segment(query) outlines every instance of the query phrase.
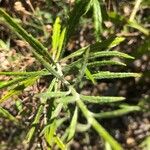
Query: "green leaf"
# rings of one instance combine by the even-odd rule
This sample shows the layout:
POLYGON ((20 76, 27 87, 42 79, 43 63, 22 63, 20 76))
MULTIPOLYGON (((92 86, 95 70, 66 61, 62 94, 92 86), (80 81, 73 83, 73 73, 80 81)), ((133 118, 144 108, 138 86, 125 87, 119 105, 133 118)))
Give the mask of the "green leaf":
MULTIPOLYGON (((32 126, 28 132, 26 138, 27 142, 30 142, 33 137, 36 130, 36 128, 40 120, 40 118, 42 114, 44 109, 44 105, 46 104, 47 100, 48 99, 41 99, 41 104, 38 109, 37 112, 37 113, 32 124, 32 126)), ((54 78, 51 83, 47 90, 49 92, 52 90, 56 81, 56 79, 54 78)))
POLYGON ((53 145, 51 144, 55 141, 53 141, 55 136, 56 126, 56 120, 54 120, 46 126, 43 130, 42 132, 44 132, 44 136, 49 145, 53 145))
MULTIPOLYGON (((119 57, 123 58, 134 59, 133 57, 127 54, 121 52, 115 51, 102 51, 98 52, 92 53, 89 54, 89 58, 87 59, 91 59, 90 60, 95 58, 102 57, 119 57)), ((65 72, 67 72, 76 66, 76 67, 80 68, 83 61, 83 58, 81 58, 77 60, 70 64, 65 66, 63 70, 65 72)), ((125 67, 125 64, 119 62, 111 61, 104 61, 100 62, 99 64, 103 65, 107 63, 107 64, 120 65, 124 65, 125 67)), ((93 63, 92 61, 90 65, 92 65, 92 62, 94 65, 94 61, 93 63)), ((96 62, 95 65, 99 63, 98 62, 96 62)))
POLYGON ((129 26, 138 30, 148 36, 150 32, 149 31, 148 29, 143 27, 143 26, 139 24, 135 21, 128 21, 128 26, 129 26))
POLYGON ((56 57, 56 61, 58 61, 59 58, 62 51, 64 42, 65 40, 66 29, 65 27, 61 33, 59 40, 59 44, 58 42, 59 46, 58 44, 58 49, 56 57))
POLYGON ((123 37, 110 37, 110 38, 105 40, 101 42, 98 42, 94 44, 89 45, 90 47, 90 51, 93 52, 105 50, 108 50, 115 47, 125 40, 125 38, 123 37))
POLYGON ((66 104, 75 102, 76 100, 74 96, 65 96, 67 97, 62 97, 55 100, 59 103, 61 103, 66 104))
POLYGON ((66 146, 61 139, 57 136, 53 137, 55 138, 55 141, 58 146, 61 150, 67 150, 66 146))
POLYGON ((54 64, 54 62, 52 58, 45 47, 36 39, 31 35, 26 32, 14 19, 7 14, 4 10, 0 8, 0 16, 4 18, 5 22, 11 27, 14 32, 15 32, 27 42, 28 42, 33 49, 32 51, 33 53, 33 51, 42 55, 45 59, 50 61, 50 62, 54 64))
POLYGON ((82 64, 83 58, 82 59, 78 59, 77 61, 72 62, 72 63, 67 65, 63 68, 63 72, 66 73, 70 70, 76 68, 74 67, 80 68, 82 64))
POLYGON ((69 19, 67 24, 66 37, 66 41, 68 41, 68 39, 72 36, 70 35, 74 32, 75 28, 79 23, 80 18, 85 14, 86 14, 90 7, 92 0, 82 0, 80 1, 76 1, 75 6, 74 6, 72 11, 71 12, 69 16, 69 19))
POLYGON ((54 111, 52 113, 50 124, 49 122, 48 125, 43 129, 42 133, 44 133, 45 138, 47 142, 51 145, 52 142, 53 144, 53 139, 55 136, 55 132, 57 128, 56 123, 56 119, 61 111, 63 105, 61 104, 62 103, 58 104, 54 111))
POLYGON ((2 117, 6 118, 15 123, 18 123, 18 120, 5 109, 1 107, 0 108, 0 117, 2 117))
POLYGON ((60 23, 60 19, 61 18, 57 17, 53 26, 53 30, 52 41, 52 51, 53 51, 57 50, 59 43, 60 31, 61 27, 60 23))
POLYGON ((92 59, 100 57, 113 57, 111 56, 115 57, 118 57, 130 59, 135 59, 133 57, 127 54, 117 51, 99 51, 101 52, 90 53, 90 58, 88 59, 92 59))
POLYGON ((85 51, 87 49, 88 49, 89 46, 87 46, 85 47, 80 49, 76 51, 65 57, 60 60, 62 62, 63 62, 69 59, 82 55, 85 51))
POLYGON ((85 132, 89 130, 91 126, 89 123, 85 124, 78 123, 76 128, 77 132, 85 132))
POLYGON ((92 75, 94 79, 108 79, 121 78, 136 77, 141 77, 141 74, 137 73, 128 73, 120 72, 122 73, 116 72, 118 73, 114 72, 105 71, 101 72, 100 72, 92 75))
POLYGON ((46 98, 51 98, 56 97, 56 98, 60 97, 64 97, 68 95, 70 93, 68 92, 44 92, 46 93, 37 94, 38 97, 44 98, 48 99, 46 98))
POLYGON ((21 77, 23 78, 17 78, 9 81, 5 81, 1 83, 0 84, 0 89, 10 87, 13 85, 18 84, 18 82, 20 82, 26 79, 27 78, 21 77))
POLYGON ((94 103, 105 104, 103 103, 108 104, 113 102, 117 102, 125 100, 125 98, 123 97, 118 97, 104 96, 90 96, 80 95, 81 100, 86 101, 84 102, 94 103))
MULTIPOLYGON (((76 51, 65 57, 61 59, 61 62, 63 62, 69 59, 77 57, 81 55, 88 49, 90 49, 90 53, 91 52, 101 51, 105 49, 109 49, 114 47, 118 45, 123 41, 126 39, 123 37, 112 37, 108 39, 101 42, 98 42, 94 44, 92 44, 88 46, 82 48, 76 51)), ((131 58, 130 56, 131 60, 133 57, 131 58)))
POLYGON ((142 149, 143 150, 149 150, 150 148, 150 136, 149 136, 145 138, 140 145, 140 146, 142 149))
POLYGON ((26 138, 27 142, 30 142, 33 137, 38 123, 39 123, 41 116, 41 115, 43 111, 44 106, 43 105, 39 105, 41 106, 39 107, 33 122, 32 125, 32 126, 28 132, 26 138))
POLYGON ((111 146, 106 140, 105 145, 105 150, 112 150, 111 146))
POLYGON ((96 67, 110 65, 118 65, 125 66, 127 65, 123 63, 118 61, 108 60, 104 60, 102 61, 97 61, 91 62, 86 65, 89 67, 96 67))
POLYGON ((5 43, 4 41, 0 39, 0 49, 9 50, 9 43, 5 43))
POLYGON ((123 107, 120 109, 115 110, 106 112, 96 113, 92 113, 93 116, 100 119, 107 118, 112 118, 121 116, 129 113, 132 112, 140 111, 142 109, 138 106, 126 106, 128 107, 123 107))
POLYGON ((84 76, 86 69, 88 61, 89 55, 89 50, 88 48, 85 52, 85 55, 83 57, 83 61, 81 65, 81 68, 79 68, 80 70, 79 69, 79 74, 76 78, 76 81, 74 85, 76 86, 77 84, 81 82, 81 81, 84 76))
POLYGON ((18 76, 23 76, 27 77, 31 76, 29 77, 36 76, 42 76, 49 75, 51 74, 47 71, 43 70, 41 71, 27 72, 0 72, 0 75, 15 76, 15 77, 18 76))
POLYGON ((100 5, 102 1, 99 2, 98 0, 93 0, 93 12, 94 22, 95 32, 96 40, 99 41, 100 39, 100 38, 102 31, 102 24, 103 18, 102 20, 101 6, 100 5))
POLYGON ((0 100, 0 103, 2 103, 6 100, 15 95, 17 95, 21 93, 25 88, 35 83, 35 81, 40 77, 35 77, 33 78, 29 78, 19 83, 20 84, 16 86, 5 94, 0 100))
POLYGON ((93 77, 91 73, 87 67, 85 73, 85 74, 87 78, 91 80, 93 84, 96 84, 96 82, 93 77))
POLYGON ((71 123, 69 127, 68 135, 67 142, 68 142, 73 138, 75 134, 77 121, 78 117, 78 107, 76 107, 72 118, 71 123))
POLYGON ((53 26, 53 30, 52 41, 52 48, 51 52, 53 53, 53 58, 57 57, 56 56, 57 51, 59 43, 60 34, 61 30, 60 19, 61 18, 57 17, 53 26))
POLYGON ((118 45, 126 39, 123 37, 117 37, 109 44, 108 48, 112 48, 118 45))
POLYGON ((23 100, 17 99, 15 102, 17 110, 20 112, 23 110, 23 106, 22 101, 23 100))

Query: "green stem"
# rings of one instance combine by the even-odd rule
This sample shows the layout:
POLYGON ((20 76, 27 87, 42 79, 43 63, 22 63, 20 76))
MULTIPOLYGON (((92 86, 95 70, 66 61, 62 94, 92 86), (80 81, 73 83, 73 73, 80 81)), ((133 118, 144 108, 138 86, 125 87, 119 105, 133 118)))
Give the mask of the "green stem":
POLYGON ((138 10, 140 6, 140 3, 143 1, 141 0, 136 0, 136 2, 132 12, 130 16, 129 21, 133 21, 138 10))
POLYGON ((79 99, 78 101, 77 99, 77 104, 88 121, 91 125, 104 140, 109 142, 109 143, 114 150, 123 150, 123 149, 119 143, 106 131, 96 119, 92 116, 91 112, 89 112, 89 111, 82 101, 79 99))

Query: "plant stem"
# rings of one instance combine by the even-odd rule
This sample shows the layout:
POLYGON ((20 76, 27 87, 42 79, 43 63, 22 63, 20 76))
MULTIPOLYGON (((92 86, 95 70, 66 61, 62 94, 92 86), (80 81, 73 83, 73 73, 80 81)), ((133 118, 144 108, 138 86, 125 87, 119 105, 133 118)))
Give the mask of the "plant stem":
POLYGON ((79 100, 81 99, 77 100, 77 104, 88 121, 97 132, 104 140, 108 141, 111 146, 114 150, 123 150, 123 149, 119 143, 115 140, 114 140, 112 136, 110 135, 109 134, 101 125, 92 115, 81 100, 79 100))
POLYGON ((132 12, 130 16, 129 21, 133 21, 138 10, 140 6, 140 3, 143 1, 141 0, 136 0, 136 2, 132 12))

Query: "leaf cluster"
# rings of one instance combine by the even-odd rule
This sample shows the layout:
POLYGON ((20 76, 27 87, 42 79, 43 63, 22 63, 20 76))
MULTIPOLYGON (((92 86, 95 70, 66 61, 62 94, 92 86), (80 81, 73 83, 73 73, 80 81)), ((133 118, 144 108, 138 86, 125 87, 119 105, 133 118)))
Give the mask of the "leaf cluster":
MULTIPOLYGON (((75 5, 69 16, 68 22, 67 26, 63 26, 59 17, 57 17, 53 26, 52 43, 52 49, 49 53, 47 48, 18 24, 15 20, 2 9, 0 7, 0 17, 2 17, 5 23, 18 35, 29 44, 29 48, 33 55, 43 66, 43 70, 31 72, 0 72, 0 75, 13 76, 13 80, 0 82, 0 89, 9 87, 8 92, 0 99, 0 103, 2 103, 15 95, 19 95, 26 88, 32 85, 43 76, 51 76, 51 81, 49 82, 49 86, 45 92, 35 95, 35 97, 39 99, 41 103, 37 110, 35 117, 30 129, 27 134, 26 141, 31 142, 34 140, 38 126, 44 119, 44 123, 40 126, 40 132, 39 137, 44 137, 48 149, 56 145, 61 149, 67 149, 69 143, 74 137, 79 126, 82 126, 79 131, 85 132, 91 127, 107 142, 109 143, 112 149, 119 150, 123 149, 121 145, 110 135, 96 119, 108 118, 120 116, 135 111, 139 111, 142 109, 138 106, 123 105, 122 103, 125 99, 124 97, 114 96, 96 96, 84 95, 79 92, 79 87, 80 83, 86 80, 96 84, 97 81, 103 79, 109 79, 135 77, 141 77, 141 74, 128 72, 119 72, 101 71, 100 68, 112 65, 121 66, 127 66, 123 61, 117 61, 112 58, 116 57, 120 60, 127 59, 135 59, 132 56, 112 49, 126 39, 123 37, 112 37, 102 41, 99 35, 103 32, 102 25, 103 19, 101 9, 102 1, 94 0, 77 0, 75 5), (82 16, 83 16, 92 8, 93 10, 94 25, 95 29, 96 43, 87 46, 75 51, 67 56, 63 55, 69 39, 79 22, 82 16), (119 109, 112 111, 95 113, 89 110, 87 106, 89 103, 102 105, 103 104, 109 105, 117 103, 119 109), (69 126, 65 130, 63 135, 58 134, 58 130, 66 121, 69 121, 69 126), (81 112, 86 119, 88 124, 80 124, 78 119, 81 112), (73 74, 74 78, 74 81, 67 81, 65 77, 73 74), (63 111, 64 115, 62 118, 60 115, 63 111)), ((18 123, 18 120, 7 111, 0 107, 0 115, 18 123)), ((128 21, 128 25, 139 30, 148 36, 149 32, 134 22, 128 21)), ((111 18, 115 17, 109 14, 111 18)))

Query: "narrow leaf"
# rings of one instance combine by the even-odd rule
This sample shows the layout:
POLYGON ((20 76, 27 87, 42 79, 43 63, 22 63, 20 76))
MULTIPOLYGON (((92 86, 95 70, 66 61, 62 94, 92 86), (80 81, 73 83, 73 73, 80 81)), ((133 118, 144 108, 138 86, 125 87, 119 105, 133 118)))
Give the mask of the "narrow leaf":
POLYGON ((18 82, 20 82, 26 79, 27 78, 22 77, 24 78, 17 78, 9 81, 5 81, 1 83, 0 84, 0 89, 9 87, 13 85, 18 84, 18 82))
POLYGON ((43 111, 44 106, 43 105, 39 105, 41 106, 39 107, 33 122, 32 125, 32 126, 28 132, 26 138, 27 142, 30 142, 33 137, 37 126, 40 120, 41 116, 41 115, 43 111))
POLYGON ((18 120, 5 109, 1 107, 0 108, 0 117, 2 117, 6 118, 15 123, 18 123, 18 120))
POLYGON ((30 34, 27 33, 14 19, 7 14, 4 10, 0 8, 0 16, 4 18, 6 23, 12 28, 14 32, 15 32, 26 41, 27 41, 34 50, 36 52, 40 54, 54 64, 54 62, 52 58, 45 47, 36 39, 30 34))
POLYGON ((89 53, 89 49, 87 49, 84 56, 83 55, 83 60, 81 68, 79 68, 80 70, 79 69, 79 74, 76 79, 75 86, 79 83, 80 83, 82 79, 84 76, 86 70, 87 62, 88 64, 89 53))
POLYGON ((139 111, 142 109, 140 107, 136 106, 127 106, 129 107, 122 108, 117 110, 105 112, 97 113, 92 113, 93 116, 100 119, 105 118, 112 118, 121 116, 127 114, 131 112, 139 111))
POLYGON ((63 150, 67 150, 66 146, 65 145, 61 139, 57 136, 53 137, 55 138, 55 141, 60 149, 63 150))
POLYGON ((118 97, 104 96, 90 96, 80 95, 81 100, 86 101, 84 102, 94 103, 105 104, 103 103, 108 104, 114 102, 118 102, 126 99, 123 97, 118 97))
POLYGON ((93 0, 93 12, 94 22, 95 32, 96 40, 99 41, 100 39, 100 38, 102 31, 102 16, 100 3, 103 1, 98 2, 100 1, 97 0, 93 0))
POLYGON ((61 18, 57 17, 53 26, 53 30, 52 41, 52 51, 55 50, 53 51, 57 50, 58 44, 60 33, 60 27, 61 29, 60 23, 60 19, 61 18))
POLYGON ((90 7, 89 7, 91 4, 92 0, 86 0, 82 1, 83 0, 76 2, 74 7, 70 14, 69 19, 67 24, 68 24, 67 28, 66 37, 66 41, 68 41, 68 39, 72 36, 70 35, 74 32, 75 28, 78 24, 81 17, 85 14, 86 14, 86 13, 90 7))
POLYGON ((69 59, 77 57, 81 55, 89 48, 90 48, 90 52, 92 52, 101 51, 105 49, 109 49, 114 47, 118 45, 123 41, 126 39, 123 37, 112 37, 110 38, 105 40, 101 42, 98 42, 94 44, 92 44, 88 46, 82 48, 74 52, 67 56, 62 59, 61 58, 61 62, 65 61, 69 59))
POLYGON ((116 37, 110 44, 108 47, 108 48, 112 48, 118 45, 126 39, 123 37, 116 37))
POLYGON ((99 51, 101 52, 90 53, 90 58, 88 59, 91 59, 101 57, 113 57, 111 56, 115 57, 118 57, 130 59, 135 59, 133 57, 127 54, 117 51, 99 51))
POLYGON ((93 84, 96 84, 96 82, 93 77, 91 73, 87 67, 85 73, 85 74, 87 78, 91 80, 93 84))
POLYGON ((19 83, 20 84, 16 86, 12 89, 5 94, 7 95, 5 95, 0 99, 0 103, 2 103, 6 100, 13 96, 13 95, 17 95, 21 93, 25 88, 33 84, 34 84, 34 82, 39 78, 37 77, 33 78, 26 79, 26 80, 19 83))
POLYGON ((61 18, 57 17, 53 26, 53 30, 52 41, 52 48, 51 52, 53 53, 53 57, 54 59, 57 52, 57 50, 59 43, 60 33, 61 27, 60 23, 60 19, 61 18))
POLYGON ((108 79, 121 78, 136 77, 141 77, 141 74, 137 73, 126 73, 122 72, 120 73, 116 72, 118 73, 115 72, 103 71, 104 72, 100 72, 92 75, 94 79, 108 79))
POLYGON ((58 49, 56 57, 56 62, 57 62, 59 58, 63 48, 63 44, 65 40, 66 29, 65 27, 61 33, 59 40, 59 44, 58 42, 59 46, 58 44, 58 49))
POLYGON ((58 97, 56 98, 61 97, 63 97, 68 95, 70 93, 66 92, 44 92, 46 93, 37 94, 37 96, 43 98, 47 98, 45 99, 49 98, 58 97))
POLYGON ((104 60, 102 61, 97 61, 91 62, 86 65, 89 67, 97 67, 109 65, 118 65, 125 66, 127 65, 123 63, 118 61, 108 60, 104 60))
POLYGON ((76 51, 65 57, 61 59, 61 62, 63 62, 69 59, 74 58, 81 55, 85 52, 86 48, 87 50, 89 46, 87 46, 85 47, 80 49, 76 51))
POLYGON ((23 76, 27 77, 32 76, 30 77, 35 76, 42 76, 49 75, 51 74, 47 71, 41 70, 43 71, 26 72, 0 72, 0 75, 15 76, 15 77, 18 76, 23 76))
POLYGON ((68 133, 69 131, 68 135, 69 133, 67 140, 68 142, 73 138, 75 134, 77 121, 78 117, 78 107, 76 107, 72 118, 71 123, 69 127, 69 130, 68 133))

